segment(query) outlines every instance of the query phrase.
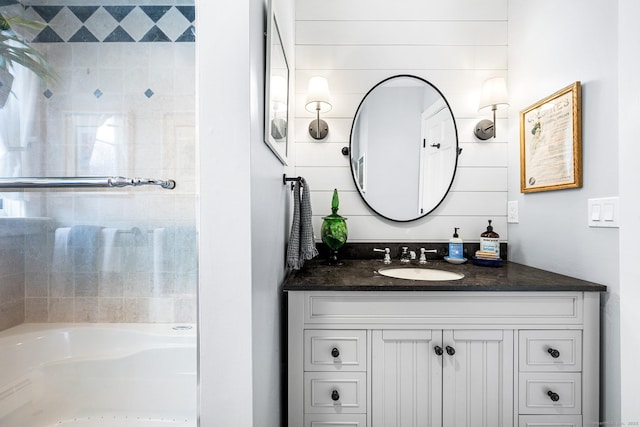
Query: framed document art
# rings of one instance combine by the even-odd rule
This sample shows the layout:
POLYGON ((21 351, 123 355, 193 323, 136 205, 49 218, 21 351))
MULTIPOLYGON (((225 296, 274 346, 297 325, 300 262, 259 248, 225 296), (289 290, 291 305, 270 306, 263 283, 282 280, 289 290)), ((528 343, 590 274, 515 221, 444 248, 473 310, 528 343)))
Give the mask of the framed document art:
POLYGON ((581 129, 581 83, 577 81, 520 112, 520 124, 521 192, 525 193, 582 187, 582 152, 581 129))

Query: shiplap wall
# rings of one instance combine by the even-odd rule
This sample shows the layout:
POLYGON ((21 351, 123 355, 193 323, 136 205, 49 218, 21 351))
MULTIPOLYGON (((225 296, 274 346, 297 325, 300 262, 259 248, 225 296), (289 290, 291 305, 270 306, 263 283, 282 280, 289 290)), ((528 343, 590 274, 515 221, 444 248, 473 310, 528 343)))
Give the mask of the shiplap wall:
MULTIPOLYGON (((507 0, 395 0, 391 2, 380 0, 296 0, 295 108, 295 146, 292 151, 297 176, 304 176, 310 186, 315 231, 318 238, 323 215, 329 214, 333 189, 337 187, 340 197, 340 214, 348 218, 349 242, 379 241, 402 242, 446 241, 451 237, 454 227, 459 227, 464 241, 478 241, 490 218, 502 239, 507 240, 506 206, 507 200, 507 108, 498 109, 497 139, 480 143, 473 134, 474 123, 483 118, 490 118, 490 110, 477 112, 480 88, 486 78, 507 75, 507 0), (407 223, 388 221, 376 215, 362 201, 352 180, 348 157, 341 154, 341 147, 348 146, 353 117, 362 98, 379 81, 396 74, 411 74, 424 78, 440 89, 450 104, 457 123, 460 146, 463 150, 451 191, 443 203, 427 217, 407 223), (309 77, 320 74, 329 80, 333 109, 321 117, 329 123, 329 137, 320 143, 315 141, 307 134, 308 124, 315 116, 305 110, 304 103, 309 77)), ((403 174, 397 173, 387 177, 402 186, 403 174)))

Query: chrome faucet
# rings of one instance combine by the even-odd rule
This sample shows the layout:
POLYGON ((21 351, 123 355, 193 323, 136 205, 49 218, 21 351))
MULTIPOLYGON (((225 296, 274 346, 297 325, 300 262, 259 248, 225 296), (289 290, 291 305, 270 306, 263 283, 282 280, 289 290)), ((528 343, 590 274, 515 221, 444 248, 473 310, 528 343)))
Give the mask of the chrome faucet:
POLYGON ((404 264, 406 264, 410 263, 410 261, 415 259, 416 258, 416 254, 414 251, 410 251, 409 252, 408 247, 402 247, 402 252, 400 258, 400 262, 404 264))
POLYGON ((386 264, 391 264, 390 249, 388 248, 380 249, 374 248, 373 251, 378 252, 383 252, 385 253, 383 263, 386 264))

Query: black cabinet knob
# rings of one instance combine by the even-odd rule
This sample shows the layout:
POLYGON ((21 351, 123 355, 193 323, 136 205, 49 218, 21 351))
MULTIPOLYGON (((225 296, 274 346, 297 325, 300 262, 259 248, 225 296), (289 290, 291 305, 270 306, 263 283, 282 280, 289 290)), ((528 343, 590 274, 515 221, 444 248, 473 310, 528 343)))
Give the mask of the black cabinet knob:
POLYGON ((443 351, 442 347, 438 346, 435 346, 434 349, 435 354, 439 356, 443 355, 443 351))
POLYGON ((334 347, 331 351, 331 353, 332 357, 336 358, 340 356, 340 352, 338 348, 334 347))
POLYGON ((334 401, 338 401, 340 398, 339 392, 337 390, 333 390, 331 394, 331 399, 334 401))
POLYGON ((547 393, 547 394, 550 398, 552 401, 557 402, 560 398, 558 394, 550 390, 547 393))
POLYGON ((455 354, 455 350, 454 348, 450 346, 446 346, 446 351, 448 355, 453 356, 455 354))
POLYGON ((560 352, 556 349, 552 348, 548 348, 548 353, 554 358, 558 358, 560 356, 560 352))

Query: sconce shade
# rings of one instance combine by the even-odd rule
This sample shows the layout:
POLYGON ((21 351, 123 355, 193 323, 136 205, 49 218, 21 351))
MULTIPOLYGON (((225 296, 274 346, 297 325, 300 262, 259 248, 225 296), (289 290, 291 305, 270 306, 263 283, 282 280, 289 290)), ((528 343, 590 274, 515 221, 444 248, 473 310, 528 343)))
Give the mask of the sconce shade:
POLYGON ((305 104, 306 110, 313 113, 320 112, 325 113, 331 110, 332 107, 330 97, 328 82, 326 78, 321 76, 315 76, 310 79, 305 104))
POLYGON ((490 106, 493 114, 493 120, 482 120, 477 123, 474 132, 475 136, 481 140, 485 140, 496 137, 496 111, 498 105, 508 105, 508 98, 505 80, 503 77, 496 77, 488 79, 484 82, 481 93, 478 111, 490 106))
POLYGON ((491 78, 485 81, 482 88, 478 110, 488 107, 493 107, 494 110, 496 105, 508 105, 508 97, 505 80, 503 77, 494 77, 496 78, 491 78))
POLYGON ((305 104, 305 108, 307 111, 316 113, 316 119, 309 124, 309 133, 312 138, 316 140, 320 140, 326 138, 329 129, 327 123, 323 120, 320 119, 320 112, 325 113, 331 110, 332 108, 329 91, 328 82, 326 78, 321 76, 315 76, 310 79, 305 104))

